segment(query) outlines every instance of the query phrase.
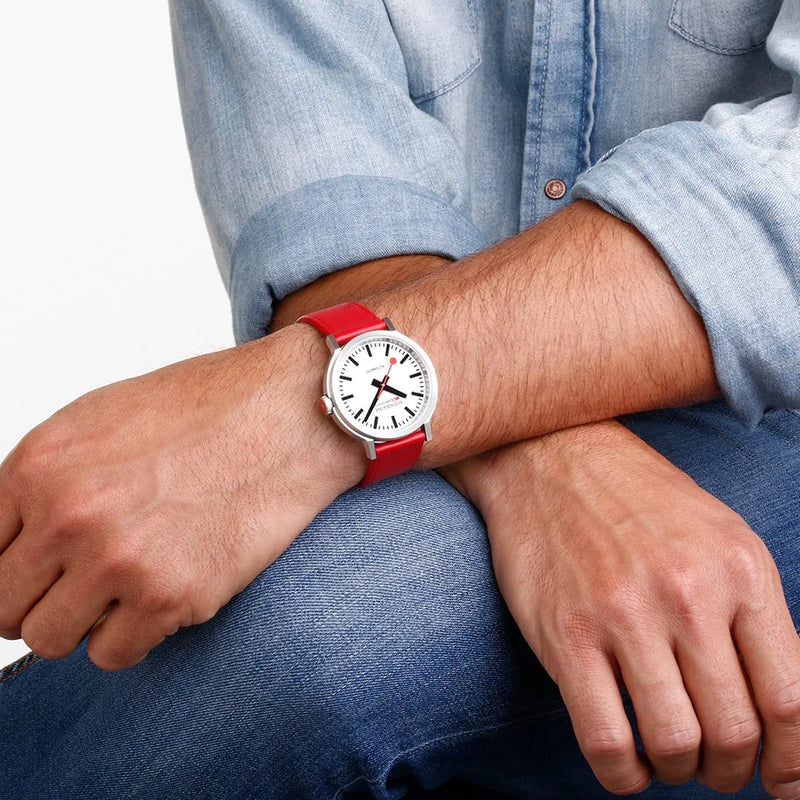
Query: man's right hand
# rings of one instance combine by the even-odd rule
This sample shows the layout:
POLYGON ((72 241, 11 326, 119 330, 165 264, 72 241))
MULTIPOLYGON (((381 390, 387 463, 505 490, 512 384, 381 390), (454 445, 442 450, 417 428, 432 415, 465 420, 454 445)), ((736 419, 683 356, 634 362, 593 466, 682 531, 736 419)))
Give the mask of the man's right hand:
POLYGON ((68 655, 89 632, 88 654, 99 667, 118 670, 138 662, 161 640, 181 627, 205 621, 279 556, 318 513, 361 478, 366 460, 362 447, 319 412, 320 378, 329 354, 321 336, 305 325, 242 346, 195 358, 90 392, 62 409, 28 434, 0 466, 0 635, 23 638, 35 653, 52 658, 68 655))
POLYGON ((523 635, 558 686, 569 710, 581 749, 601 783, 613 793, 628 794, 644 790, 653 774, 665 783, 681 784, 696 776, 713 790, 738 791, 751 780, 762 740, 761 777, 766 789, 780 799, 800 798, 800 643, 785 601, 777 569, 765 545, 742 519, 619 423, 606 422, 563 431, 479 456, 440 471, 474 501, 487 521, 497 582, 523 635), (625 686, 632 700, 646 756, 636 752, 632 730, 623 706, 620 684, 625 686))

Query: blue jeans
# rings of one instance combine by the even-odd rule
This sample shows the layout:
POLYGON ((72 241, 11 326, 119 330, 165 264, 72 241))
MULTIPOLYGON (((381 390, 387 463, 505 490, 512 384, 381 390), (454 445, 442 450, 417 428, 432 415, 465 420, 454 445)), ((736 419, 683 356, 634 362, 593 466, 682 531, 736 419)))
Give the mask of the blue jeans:
MULTIPOLYGON (((334 800, 357 798, 564 798, 584 800, 607 797, 580 756, 560 695, 522 638, 496 589, 484 526, 472 506, 433 472, 409 474, 341 497, 312 523, 281 558, 205 625, 179 631, 134 668, 117 673, 103 673, 87 660, 85 647, 60 662, 27 656, 0 674, 0 795, 18 800, 114 798, 334 800)), ((781 571, 795 622, 800 621, 800 498, 800 417, 785 411, 770 413, 755 433, 747 434, 718 402, 692 408, 634 415, 623 422, 746 518, 767 543, 781 571)), ((707 798, 715 795, 697 784, 675 788, 654 784, 643 798, 707 798)), ((741 798, 767 797, 756 780, 741 798)))

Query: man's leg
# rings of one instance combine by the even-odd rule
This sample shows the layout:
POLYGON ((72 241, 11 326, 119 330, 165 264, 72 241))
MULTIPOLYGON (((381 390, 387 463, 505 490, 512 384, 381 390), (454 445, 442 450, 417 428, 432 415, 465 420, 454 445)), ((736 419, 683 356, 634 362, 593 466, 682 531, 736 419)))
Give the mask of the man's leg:
MULTIPOLYGON (((118 674, 101 673, 87 662, 84 651, 58 663, 38 661, 8 677, 0 686, 0 787, 16 798, 168 797, 379 798, 409 797, 490 798, 488 790, 464 788, 469 784, 517 797, 611 797, 600 789, 579 754, 557 690, 524 643, 496 590, 483 526, 471 507, 436 475, 421 472, 347 494, 322 513, 282 557, 208 624, 179 632, 137 667, 118 674), (448 781, 451 788, 425 792, 448 781)), ((771 414, 755 434, 746 434, 718 403, 696 408, 627 418, 626 424, 745 516, 771 547, 781 569, 796 620, 799 590, 797 584, 800 457, 800 419, 786 412, 771 414)), ((702 787, 653 787, 647 798, 711 797, 702 787)), ((756 785, 741 797, 766 797, 756 785)))

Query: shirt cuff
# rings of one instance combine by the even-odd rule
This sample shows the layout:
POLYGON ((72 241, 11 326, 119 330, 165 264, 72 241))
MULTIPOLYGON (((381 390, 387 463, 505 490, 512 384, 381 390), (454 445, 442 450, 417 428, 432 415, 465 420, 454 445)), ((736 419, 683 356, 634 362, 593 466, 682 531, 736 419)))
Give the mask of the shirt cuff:
POLYGON ((310 184, 286 195, 258 211, 245 225, 232 252, 230 288, 235 338, 238 344, 267 334, 275 302, 326 274, 367 261, 397 255, 420 253, 433 254, 457 260, 488 246, 486 238, 471 220, 444 199, 412 183, 380 177, 343 176, 310 184))
POLYGON ((710 341, 718 382, 733 413, 747 428, 754 428, 768 409, 800 407, 800 288, 795 264, 800 247, 800 198, 783 178, 755 160, 751 148, 724 136, 705 123, 680 122, 643 132, 613 150, 579 178, 571 197, 588 199, 637 228, 661 255, 688 302, 702 317, 710 341))

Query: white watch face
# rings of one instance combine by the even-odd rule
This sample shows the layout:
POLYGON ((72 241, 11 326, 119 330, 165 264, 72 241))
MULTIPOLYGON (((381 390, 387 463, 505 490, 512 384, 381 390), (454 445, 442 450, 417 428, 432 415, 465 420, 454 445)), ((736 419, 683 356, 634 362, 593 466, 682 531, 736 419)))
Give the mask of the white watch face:
POLYGON ((430 359, 414 341, 395 331, 363 333, 336 351, 329 365, 326 381, 326 390, 332 402, 335 415, 347 428, 367 438, 383 440, 400 438, 422 427, 430 418, 437 399, 437 386, 435 373, 430 359))

